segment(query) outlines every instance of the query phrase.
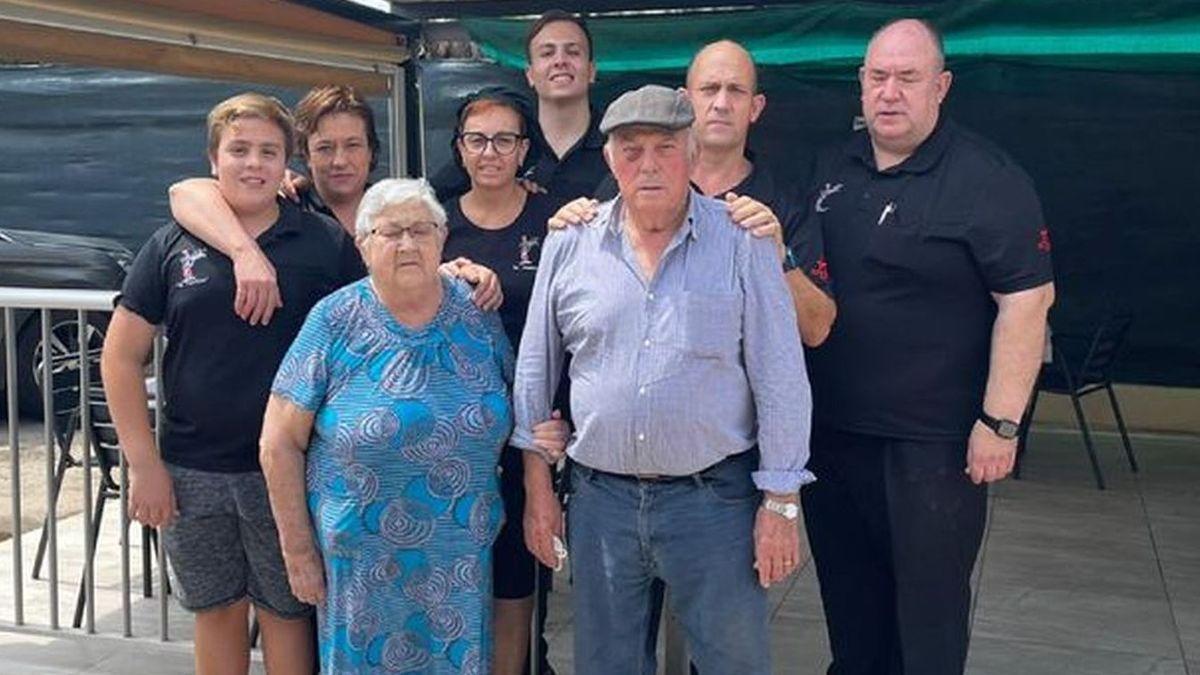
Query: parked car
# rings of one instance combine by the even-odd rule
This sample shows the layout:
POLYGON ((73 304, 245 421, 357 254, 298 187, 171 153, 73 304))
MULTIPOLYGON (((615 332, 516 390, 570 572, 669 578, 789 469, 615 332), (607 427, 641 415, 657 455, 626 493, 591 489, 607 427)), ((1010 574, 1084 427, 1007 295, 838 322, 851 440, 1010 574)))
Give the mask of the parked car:
MULTIPOLYGON (((107 238, 0 228, 0 286, 115 290, 119 289, 134 257, 132 252, 119 242, 107 238)), ((22 415, 42 414, 40 387, 43 349, 39 311, 20 309, 15 311, 17 362, 17 394, 22 415)), ((51 317, 51 362, 54 373, 64 375, 77 371, 78 362, 69 355, 78 354, 78 315, 72 311, 54 311, 51 317)), ((88 320, 87 338, 90 352, 98 356, 109 320, 107 313, 90 313, 88 320)), ((0 376, 0 392, 8 385, 0 376)), ((0 347, 3 346, 3 330, 0 326, 0 347)))

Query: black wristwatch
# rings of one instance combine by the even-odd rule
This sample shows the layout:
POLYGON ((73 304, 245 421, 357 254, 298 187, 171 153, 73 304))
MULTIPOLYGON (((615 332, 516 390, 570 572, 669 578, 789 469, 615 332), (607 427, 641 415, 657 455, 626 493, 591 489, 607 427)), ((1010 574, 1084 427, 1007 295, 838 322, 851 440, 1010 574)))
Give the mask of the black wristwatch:
POLYGON ((784 246, 785 254, 782 263, 783 270, 785 274, 795 269, 799 269, 801 265, 790 246, 784 246))
POLYGON ((999 437, 1006 440, 1013 440, 1018 438, 1021 423, 1006 419, 993 417, 981 410, 979 414, 979 421, 989 428, 999 437))

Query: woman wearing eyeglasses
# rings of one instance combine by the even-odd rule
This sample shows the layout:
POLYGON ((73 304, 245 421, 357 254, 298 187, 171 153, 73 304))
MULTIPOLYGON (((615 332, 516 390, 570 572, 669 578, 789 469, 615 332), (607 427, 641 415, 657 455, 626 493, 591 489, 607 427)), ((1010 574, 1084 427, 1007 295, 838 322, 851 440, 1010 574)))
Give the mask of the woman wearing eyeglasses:
MULTIPOLYGON (((469 97, 460 110, 454 146, 455 157, 470 178, 471 190, 446 204, 449 229, 444 255, 447 261, 467 259, 496 271, 505 297, 499 311, 506 334, 516 350, 523 329, 547 222, 555 209, 546 196, 528 191, 518 180, 518 172, 531 146, 528 137, 529 114, 518 93, 491 87, 469 97)), ((501 456, 501 484, 506 520, 493 549, 495 657, 493 672, 497 675, 517 675, 525 672, 530 622, 534 604, 534 560, 525 545, 522 523, 525 502, 521 449, 506 446, 501 456)))
MULTIPOLYGON (((425 180, 388 179, 367 190, 357 213, 356 236, 370 275, 326 297, 314 307, 278 371, 263 424, 261 456, 291 587, 298 599, 317 605, 322 673, 488 673, 492 671, 492 597, 491 548, 501 522, 502 507, 495 467, 512 425, 510 398, 512 352, 498 316, 475 307, 466 283, 438 273, 446 236, 446 215, 425 180)), ((549 422, 541 427, 549 452, 561 452, 566 434, 560 423, 549 422)))

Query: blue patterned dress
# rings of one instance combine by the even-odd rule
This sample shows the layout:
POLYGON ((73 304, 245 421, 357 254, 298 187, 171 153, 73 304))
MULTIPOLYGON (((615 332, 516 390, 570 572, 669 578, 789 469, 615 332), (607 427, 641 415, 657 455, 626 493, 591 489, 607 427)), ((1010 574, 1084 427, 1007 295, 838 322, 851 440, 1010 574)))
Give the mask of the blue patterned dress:
POLYGON ((496 470, 498 455, 513 426, 508 392, 513 357, 498 316, 475 309, 465 284, 444 279, 444 301, 433 321, 422 330, 410 330, 397 323, 365 279, 329 295, 315 306, 276 375, 273 392, 316 414, 307 460, 307 501, 325 568, 328 598, 318 614, 322 673, 489 673, 491 668, 491 547, 503 515, 496 470))

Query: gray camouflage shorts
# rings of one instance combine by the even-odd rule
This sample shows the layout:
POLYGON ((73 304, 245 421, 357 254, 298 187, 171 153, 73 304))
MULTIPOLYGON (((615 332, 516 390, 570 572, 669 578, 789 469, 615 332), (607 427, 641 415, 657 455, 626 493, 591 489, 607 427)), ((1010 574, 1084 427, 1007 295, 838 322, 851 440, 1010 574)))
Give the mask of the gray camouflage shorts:
POLYGON ((257 606, 285 619, 308 617, 315 608, 299 601, 291 593, 262 472, 227 473, 209 472, 166 464, 172 479, 179 515, 163 534, 172 573, 173 591, 185 609, 195 612, 226 606, 247 597, 257 606))

